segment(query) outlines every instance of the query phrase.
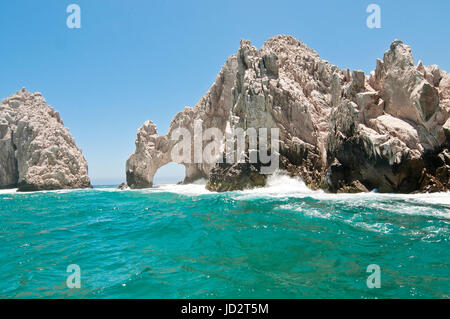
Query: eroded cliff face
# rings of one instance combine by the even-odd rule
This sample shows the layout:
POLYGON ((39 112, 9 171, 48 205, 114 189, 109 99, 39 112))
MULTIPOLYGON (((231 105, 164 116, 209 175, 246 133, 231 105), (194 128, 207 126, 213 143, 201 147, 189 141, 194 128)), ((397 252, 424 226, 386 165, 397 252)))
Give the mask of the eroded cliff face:
POLYGON ((444 124, 448 121, 450 112, 448 79, 450 75, 435 66, 423 66, 420 61, 415 67, 410 47, 396 40, 385 54, 383 61, 378 60, 376 70, 366 77, 360 72, 353 72, 350 81, 341 81, 337 91, 336 105, 331 115, 330 132, 328 138, 327 155, 329 167, 322 184, 333 192, 358 180, 369 189, 377 189, 382 192, 442 191, 450 189, 449 176, 448 139, 445 134, 444 124))
POLYGON ((70 133, 64 126, 58 112, 54 111, 52 107, 48 106, 40 93, 31 93, 23 89, 14 95, 2 100, 0 107, 0 188, 19 188, 19 191, 33 191, 91 187, 86 161, 70 133))
MULTIPOLYGON (((233 91, 232 127, 245 129, 252 128, 279 128, 280 144, 279 150, 280 168, 287 171, 291 176, 300 176, 311 188, 319 188, 321 179, 321 175, 326 166, 326 145, 329 128, 329 118, 332 108, 333 74, 339 74, 344 77, 343 71, 321 59, 318 54, 299 41, 289 36, 278 36, 267 41, 259 51, 247 41, 242 41, 238 54, 238 70, 233 91)), ((260 165, 219 163, 212 173, 207 187, 211 190, 231 190, 247 187, 264 185, 265 176, 257 173, 260 169, 260 165), (240 187, 235 186, 234 180, 247 181, 240 187), (246 179, 249 171, 254 175, 250 181, 246 179)))
MULTIPOLYGON (((154 123, 148 122, 139 130, 135 152, 127 162, 127 182, 132 187, 150 187, 157 169, 171 161, 170 154, 176 142, 169 139, 170 133, 175 127, 185 127, 192 132, 195 118, 203 120, 203 129, 218 127, 224 132, 237 128, 278 128, 280 133, 279 165, 292 176, 299 176, 312 188, 322 188, 332 192, 355 192, 376 189, 382 192, 442 191, 449 189, 450 161, 448 154, 450 130, 450 75, 436 66, 424 66, 420 61, 416 67, 409 47, 396 39, 382 60, 378 60, 376 70, 367 76, 361 71, 342 70, 321 59, 318 54, 299 41, 289 36, 278 36, 269 39, 259 51, 247 41, 242 41, 238 53, 227 61, 211 89, 194 108, 187 108, 176 116, 171 125, 168 136, 158 137, 154 123)), ((202 176, 209 179, 208 190, 225 191, 265 185, 266 176, 259 173, 260 164, 186 164, 186 183, 202 176)))

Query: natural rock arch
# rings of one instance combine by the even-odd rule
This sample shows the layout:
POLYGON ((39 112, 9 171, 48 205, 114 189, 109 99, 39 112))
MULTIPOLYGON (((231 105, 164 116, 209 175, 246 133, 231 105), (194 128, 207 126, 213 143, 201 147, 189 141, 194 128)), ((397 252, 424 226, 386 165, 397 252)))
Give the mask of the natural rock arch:
MULTIPOLYGON (((171 156, 172 150, 177 142, 169 138, 173 129, 169 130, 168 134, 164 136, 158 136, 156 126, 152 121, 147 121, 138 131, 136 142, 136 151, 128 160, 126 166, 126 172, 127 184, 132 188, 149 188, 153 186, 154 176, 160 168, 171 163, 175 163, 171 156)), ((185 166, 185 184, 203 178, 208 178, 208 173, 211 168, 201 164, 177 163, 185 166)))
MULTIPOLYGON (((206 95, 202 97, 195 107, 187 107, 182 111, 178 113, 172 121, 168 133, 164 136, 158 136, 156 125, 152 121, 148 121, 137 131, 136 150, 128 159, 126 165, 126 172, 127 184, 132 188, 149 188, 153 186, 153 179, 158 169, 167 164, 173 162, 171 155, 173 149, 177 142, 171 139, 172 134, 176 129, 181 128, 187 129, 192 137, 194 136, 194 122, 201 119, 203 131, 213 127, 224 132, 230 117, 232 105, 232 90, 235 81, 237 69, 237 61, 236 54, 228 58, 217 77, 215 82, 206 95)), ((185 184, 202 178, 208 178, 210 172, 214 165, 205 163, 196 164, 190 163, 177 163, 186 166, 186 171, 185 184)))

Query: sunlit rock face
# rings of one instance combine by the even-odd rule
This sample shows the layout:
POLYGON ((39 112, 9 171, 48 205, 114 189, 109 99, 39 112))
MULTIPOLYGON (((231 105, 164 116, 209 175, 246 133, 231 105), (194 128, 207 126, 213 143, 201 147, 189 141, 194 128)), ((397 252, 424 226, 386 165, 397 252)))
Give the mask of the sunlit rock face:
MULTIPOLYGON (((397 40, 394 41, 382 60, 377 61, 376 70, 367 76, 361 71, 344 70, 330 64, 301 42, 289 36, 277 36, 268 40, 259 51, 247 41, 242 41, 238 53, 229 58, 210 90, 194 108, 188 108, 176 115, 166 136, 158 136, 154 124, 148 121, 138 130, 135 153, 127 160, 127 183, 134 188, 151 187, 157 169, 173 160, 171 154, 176 142, 169 138, 174 128, 185 127, 194 135, 194 120, 202 120, 202 130, 217 126, 224 134, 228 129, 278 128, 280 133, 279 164, 289 175, 301 177, 310 188, 322 188, 331 192, 356 192, 377 189, 381 192, 443 191, 449 189, 450 164, 447 149, 450 145, 450 75, 436 66, 425 66, 420 62, 415 66, 410 47, 397 40)), ((214 191, 225 191, 264 186, 267 177, 259 173, 260 163, 252 164, 235 163, 198 164, 180 163, 186 165, 186 183, 202 177, 209 180, 207 188, 214 191)), ((217 159, 223 159, 227 154, 222 153, 217 159)))
POLYGON ((369 189, 376 189, 383 192, 444 191, 449 189, 449 164, 446 150, 448 143, 445 132, 445 124, 448 120, 450 112, 448 74, 435 66, 425 66, 420 62, 415 66, 410 47, 396 40, 385 54, 383 61, 378 60, 376 70, 367 77, 359 77, 356 71, 348 81, 340 81, 340 97, 336 103, 331 116, 327 150, 328 163, 331 167, 325 175, 324 184, 333 191, 357 179, 369 189))
POLYGON ((31 93, 23 89, 8 98, 2 100, 0 107, 0 188, 19 188, 19 191, 30 191, 84 188, 91 187, 86 160, 68 130, 64 126, 59 114, 50 107, 40 93, 31 93))

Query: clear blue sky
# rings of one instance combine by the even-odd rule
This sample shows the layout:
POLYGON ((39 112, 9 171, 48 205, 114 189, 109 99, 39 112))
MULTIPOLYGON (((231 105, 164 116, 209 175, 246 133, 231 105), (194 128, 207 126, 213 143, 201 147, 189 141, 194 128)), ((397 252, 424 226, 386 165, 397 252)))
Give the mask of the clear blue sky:
MULTIPOLYGON (((422 1, 401 0, 391 1, 325 0, 305 1, 228 0, 188 1, 152 0, 1 0, 0 5, 0 97, 7 97, 24 86, 31 91, 41 91, 48 103, 57 109, 88 160, 90 176, 94 184, 116 183, 125 180, 125 160, 133 152, 136 131, 146 120, 151 119, 157 124, 160 133, 165 134, 172 117, 186 105, 193 106, 209 88, 227 57, 238 50, 240 38, 248 39, 259 48, 269 37, 279 34, 288 34, 300 39, 332 63, 342 68, 359 69, 369 72, 374 68, 376 58, 381 58, 393 39, 398 38, 412 46, 416 62, 420 59, 426 64, 437 64, 450 72, 450 0, 422 1), (371 2, 381 6, 382 29, 370 29, 366 27, 366 8, 371 2), (81 7, 82 29, 68 29, 66 7, 73 2, 81 7)), ((171 166, 158 173, 162 177, 182 177, 183 171, 171 166)))

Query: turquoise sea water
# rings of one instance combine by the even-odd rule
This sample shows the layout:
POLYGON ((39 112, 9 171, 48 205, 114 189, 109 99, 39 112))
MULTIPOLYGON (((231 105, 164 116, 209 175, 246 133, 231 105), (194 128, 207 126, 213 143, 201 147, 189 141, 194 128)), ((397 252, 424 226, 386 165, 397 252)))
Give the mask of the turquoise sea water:
POLYGON ((98 187, 92 190, 55 191, 21 194, 0 190, 0 298, 7 298, 326 298, 450 298, 450 194, 416 195, 385 195, 379 194, 333 195, 309 191, 302 182, 280 177, 272 180, 267 189, 221 194, 207 192, 202 185, 166 185, 152 190, 118 191, 110 187, 98 187), (381 289, 369 289, 365 281, 369 275, 365 270, 372 263, 381 267, 381 289), (68 289, 66 267, 76 263, 81 269, 81 289, 68 289))

